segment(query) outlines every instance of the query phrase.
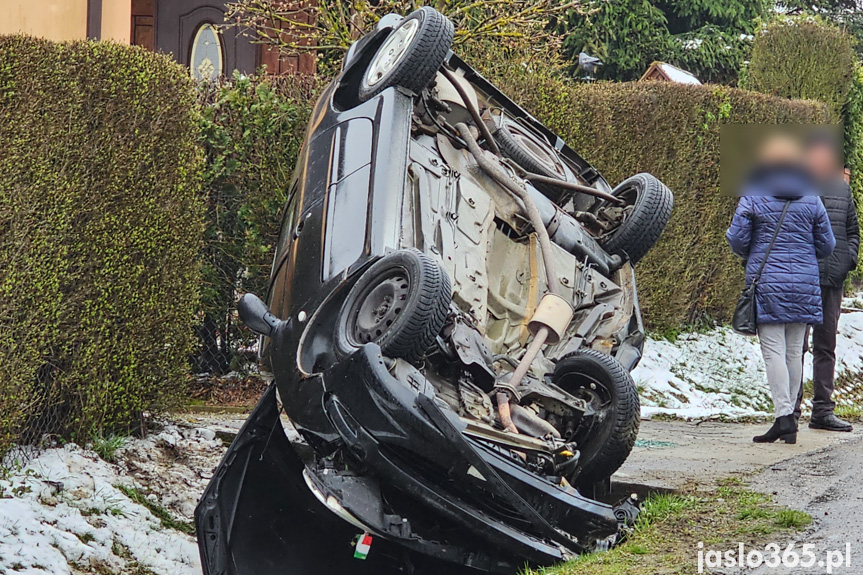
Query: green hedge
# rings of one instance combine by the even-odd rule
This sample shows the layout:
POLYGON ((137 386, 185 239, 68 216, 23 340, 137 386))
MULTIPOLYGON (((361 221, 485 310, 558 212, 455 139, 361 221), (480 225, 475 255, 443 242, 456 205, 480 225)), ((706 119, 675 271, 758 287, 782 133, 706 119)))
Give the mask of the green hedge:
MULTIPOLYGON (((851 170, 851 177, 850 184, 852 195, 855 199, 860 221, 863 222, 863 66, 858 65, 854 71, 846 103, 843 110, 845 165, 851 170)), ((858 263, 857 271, 852 275, 859 279, 863 276, 863 258, 858 263)))
POLYGON ((719 194, 719 125, 725 123, 825 123, 833 118, 823 104, 778 98, 737 89, 715 86, 690 86, 663 82, 571 84, 542 73, 528 74, 515 71, 500 80, 506 91, 563 137, 601 170, 612 185, 637 172, 650 172, 666 183, 675 194, 675 206, 671 221, 656 247, 638 266, 639 293, 646 322, 654 330, 667 332, 707 321, 727 321, 743 282, 740 261, 730 253, 724 235, 737 201, 719 194))
POLYGON ((184 386, 197 307, 203 208, 200 193, 204 159, 197 141, 197 97, 185 71, 166 57, 110 43, 77 42, 60 44, 21 36, 0 36, 0 360, 0 453, 23 428, 30 434, 18 440, 35 440, 45 432, 79 440, 134 423, 143 411, 158 410, 173 404, 184 386))
POLYGON ((754 41, 751 58, 746 71, 743 87, 768 94, 790 98, 817 100, 826 103, 833 112, 840 113, 851 85, 856 58, 854 37, 834 24, 807 17, 794 18, 781 18, 770 24, 754 41))
POLYGON ((232 312, 239 293, 252 292, 264 296, 267 290, 274 249, 280 231, 281 211, 287 198, 296 159, 304 134, 314 95, 320 83, 317 79, 301 77, 250 77, 235 73, 233 77, 219 83, 201 84, 199 90, 202 106, 200 137, 206 156, 205 187, 207 198, 207 211, 203 262, 201 346, 192 365, 196 372, 221 373, 242 367, 236 359, 238 346, 251 344, 255 338, 248 330, 240 330, 232 312))

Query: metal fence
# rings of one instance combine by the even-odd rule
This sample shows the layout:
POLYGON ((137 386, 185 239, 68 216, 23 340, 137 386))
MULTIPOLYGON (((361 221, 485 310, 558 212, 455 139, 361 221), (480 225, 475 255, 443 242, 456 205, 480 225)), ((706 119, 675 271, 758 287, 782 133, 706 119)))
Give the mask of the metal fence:
POLYGON ((40 449, 57 446, 62 440, 51 433, 57 428, 57 423, 62 420, 63 414, 58 412, 59 402, 47 380, 46 374, 41 372, 34 392, 27 399, 26 412, 34 414, 24 419, 18 429, 11 430, 12 440, 11 447, 4 448, 0 444, 0 470, 14 470, 25 466, 31 458, 38 454, 40 449))
POLYGON ((258 368, 258 338, 241 324, 237 316, 236 309, 232 306, 223 317, 217 319, 212 317, 205 318, 196 329, 198 344, 196 351, 190 362, 191 379, 189 393, 191 399, 211 404, 224 405, 233 405, 247 402, 263 392, 267 384, 267 380, 258 368))

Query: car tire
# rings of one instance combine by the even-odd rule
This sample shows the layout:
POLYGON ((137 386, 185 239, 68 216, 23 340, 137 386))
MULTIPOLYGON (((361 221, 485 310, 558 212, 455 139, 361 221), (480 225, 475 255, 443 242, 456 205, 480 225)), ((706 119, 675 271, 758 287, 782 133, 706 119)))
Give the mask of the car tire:
POLYGON ((448 275, 438 262, 416 249, 395 251, 383 257, 364 272, 350 290, 342 306, 337 324, 337 342, 342 352, 349 353, 368 343, 377 343, 384 355, 413 362, 419 361, 434 343, 446 321, 452 296, 451 284, 448 275))
MULTIPOLYGON (((527 172, 551 178, 567 181, 567 171, 556 150, 546 142, 544 137, 518 122, 504 115, 500 119, 493 136, 502 154, 510 159, 527 172)), ((539 184, 537 188, 546 193, 560 194, 560 191, 547 184, 539 184)))
POLYGON ((585 417, 576 432, 575 440, 580 453, 579 466, 570 479, 574 484, 587 485, 608 479, 624 462, 634 446, 640 425, 640 403, 636 387, 630 373, 613 356, 591 349, 584 349, 566 355, 557 362, 552 381, 570 394, 588 401, 596 411, 595 415, 585 417))
POLYGON ((450 48, 454 37, 454 27, 450 20, 436 10, 425 5, 407 16, 392 30, 371 60, 360 81, 358 98, 363 103, 391 86, 398 86, 419 93, 434 79, 450 48))
POLYGON ((673 205, 673 194, 662 182, 650 174, 642 173, 626 179, 611 191, 612 195, 619 197, 634 196, 631 212, 625 218, 618 228, 600 241, 603 248, 610 253, 627 257, 633 266, 646 255, 659 239, 671 216, 673 205))

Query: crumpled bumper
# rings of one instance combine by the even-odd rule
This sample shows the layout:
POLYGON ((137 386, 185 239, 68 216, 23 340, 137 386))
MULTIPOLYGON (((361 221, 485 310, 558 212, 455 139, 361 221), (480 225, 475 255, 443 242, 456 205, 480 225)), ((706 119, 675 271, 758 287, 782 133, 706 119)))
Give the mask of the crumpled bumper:
MULTIPOLYGON (((400 571, 407 562, 419 573, 438 571, 445 565, 447 573, 515 573, 527 563, 546 566, 593 547, 594 543, 619 531, 613 508, 539 478, 502 454, 461 434, 462 420, 436 404, 430 385, 420 378, 406 385, 390 374, 377 346, 370 343, 320 376, 320 406, 353 464, 346 466, 308 446, 292 444, 280 425, 274 385, 265 393, 218 468, 197 509, 196 522, 205 575, 332 572, 349 568, 351 573, 400 571), (355 561, 349 542, 362 531, 372 534, 375 542, 367 561, 355 561)), ((292 386, 309 384, 305 381, 279 383, 281 395, 287 405, 292 386)))

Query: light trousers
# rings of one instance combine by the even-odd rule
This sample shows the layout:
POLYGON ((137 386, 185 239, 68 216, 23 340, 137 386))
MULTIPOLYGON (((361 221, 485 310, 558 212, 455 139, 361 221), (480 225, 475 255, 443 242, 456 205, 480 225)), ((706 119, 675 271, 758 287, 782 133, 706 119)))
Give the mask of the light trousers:
POLYGON ((800 323, 790 323, 786 324, 764 324, 758 326, 758 335, 764 360, 766 365, 766 373, 773 401, 775 416, 779 417, 789 415, 793 413, 802 378, 802 362, 803 346, 806 329, 806 324, 800 323))

